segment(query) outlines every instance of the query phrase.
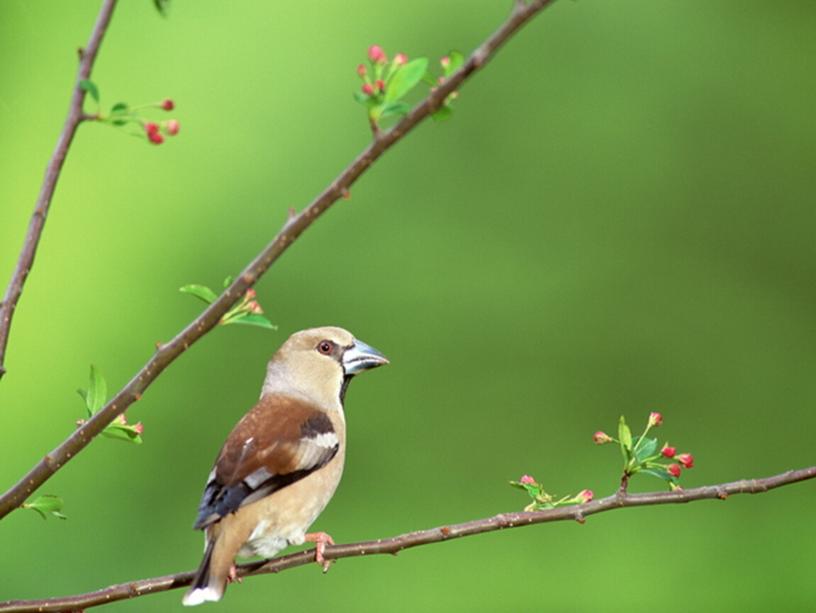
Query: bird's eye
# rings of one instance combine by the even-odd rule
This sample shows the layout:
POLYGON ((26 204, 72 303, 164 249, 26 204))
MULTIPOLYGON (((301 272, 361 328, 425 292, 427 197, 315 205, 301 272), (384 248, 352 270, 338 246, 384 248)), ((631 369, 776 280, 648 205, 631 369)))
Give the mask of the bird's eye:
POLYGON ((329 355, 333 352, 334 345, 331 341, 324 340, 319 343, 317 348, 320 353, 325 355, 329 355))

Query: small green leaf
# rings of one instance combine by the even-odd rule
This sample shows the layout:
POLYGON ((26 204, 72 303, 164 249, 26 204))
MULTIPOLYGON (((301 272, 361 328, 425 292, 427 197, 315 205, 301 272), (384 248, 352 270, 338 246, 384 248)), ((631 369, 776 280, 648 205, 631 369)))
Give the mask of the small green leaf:
POLYGON ((84 80, 79 81, 79 88, 85 91, 98 103, 100 98, 99 91, 96 85, 91 81, 87 79, 82 79, 84 80))
POLYGON ((140 434, 134 425, 116 423, 112 423, 103 430, 102 435, 110 438, 134 443, 135 444, 142 444, 143 440, 140 434))
POLYGON ((229 319, 226 323, 229 324, 239 324, 250 325, 264 328, 266 329, 277 330, 277 326, 273 324, 263 315, 252 313, 245 313, 229 319))
POLYGON ((427 58, 417 58, 404 65, 397 71, 386 85, 385 100, 387 102, 399 100, 421 81, 427 70, 428 62, 427 58))
POLYGON ((106 382, 104 378, 95 366, 91 365, 90 370, 89 383, 89 387, 85 396, 86 404, 89 414, 93 414, 104 406, 107 398, 107 389, 106 382))
POLYGON ((443 105, 432 114, 432 119, 436 121, 445 121, 451 118, 453 114, 453 110, 449 105, 443 105))
POLYGON ((120 102, 113 105, 111 109, 111 115, 118 114, 124 114, 128 111, 128 107, 127 103, 120 102))
POLYGON ((353 94, 354 99, 359 103, 367 106, 369 101, 369 96, 368 96, 360 91, 354 91, 353 94))
POLYGON ((53 495, 42 495, 32 501, 23 504, 21 508, 31 509, 38 513, 43 519, 47 519, 47 513, 61 519, 67 519, 67 517, 61 512, 64 506, 64 501, 59 496, 53 495))
POLYGON ((401 101, 392 101, 384 104, 379 115, 380 118, 386 118, 390 116, 398 116, 405 115, 410 109, 410 105, 401 101))
POLYGON ((631 451, 632 447, 632 437, 631 432, 629 428, 625 422, 624 416, 621 416, 619 421, 618 434, 618 438, 622 445, 627 451, 631 451))
POLYGON ((233 283, 234 278, 230 275, 229 275, 224 279, 223 283, 223 287, 226 288, 233 283))
POLYGON ((654 438, 646 438, 642 441, 638 440, 637 446, 637 450, 635 455, 636 459, 639 463, 643 463, 646 459, 655 454, 658 441, 654 438))
POLYGON ((179 292, 190 294, 200 299, 206 303, 209 304, 217 299, 217 295, 208 287, 196 284, 190 284, 179 288, 179 292))
POLYGON ((446 77, 450 76, 461 68, 464 63, 464 57, 462 53, 455 50, 451 50, 448 54, 449 62, 448 66, 444 70, 446 77))
POLYGON ((661 468, 654 467, 652 468, 642 468, 639 472, 643 474, 647 474, 658 478, 668 482, 675 482, 675 478, 670 475, 665 469, 661 468))

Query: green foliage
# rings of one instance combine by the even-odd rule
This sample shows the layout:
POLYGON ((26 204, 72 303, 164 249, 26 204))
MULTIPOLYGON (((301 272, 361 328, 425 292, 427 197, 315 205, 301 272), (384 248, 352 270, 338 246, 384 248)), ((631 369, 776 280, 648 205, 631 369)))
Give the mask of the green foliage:
MULTIPOLYGON (((238 302, 221 318, 219 325, 239 324, 260 327, 265 329, 276 330, 276 326, 263 315, 263 311, 256 299, 255 290, 250 288, 238 302)), ((209 305, 219 297, 213 290, 206 286, 197 284, 189 284, 178 288, 180 292, 192 295, 209 305)), ((223 283, 224 289, 232 283, 232 277, 228 276, 223 283)))
POLYGON ((32 501, 24 503, 21 508, 34 511, 38 514, 45 520, 49 515, 61 519, 67 519, 67 516, 62 513, 64 506, 64 502, 61 497, 54 495, 40 495, 32 501))
MULTIPOLYGON (((84 399, 88 419, 92 417, 95 413, 104 407, 107 399, 107 386, 106 381, 97 368, 91 364, 90 371, 88 389, 77 389, 78 394, 84 399)), ((108 438, 139 444, 143 442, 141 435, 143 431, 142 423, 128 424, 124 415, 120 415, 102 431, 102 435, 108 438)), ((78 420, 78 425, 82 424, 87 420, 78 420)))

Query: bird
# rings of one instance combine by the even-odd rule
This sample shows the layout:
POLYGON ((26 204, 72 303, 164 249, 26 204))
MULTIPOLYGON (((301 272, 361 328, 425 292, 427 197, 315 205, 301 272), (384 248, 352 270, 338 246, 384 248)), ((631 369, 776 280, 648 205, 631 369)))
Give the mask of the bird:
POLYGON ((340 327, 327 326, 302 330, 291 335, 269 360, 259 402, 234 426, 220 450, 206 483, 194 527, 205 532, 204 555, 188 591, 182 601, 187 607, 221 599, 229 582, 236 579, 235 557, 272 557, 287 546, 316 542, 316 560, 326 571, 329 562, 323 556, 327 544, 335 544, 325 532, 306 532, 331 499, 339 483, 344 467, 346 436, 344 398, 350 380, 359 373, 389 363, 383 354, 340 327))

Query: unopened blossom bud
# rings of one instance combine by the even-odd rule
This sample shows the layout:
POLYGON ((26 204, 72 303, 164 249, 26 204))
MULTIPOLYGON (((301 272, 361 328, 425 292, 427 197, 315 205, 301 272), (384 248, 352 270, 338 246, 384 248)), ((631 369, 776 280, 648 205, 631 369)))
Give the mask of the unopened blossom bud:
POLYGON ((175 105, 172 99, 165 99, 161 104, 161 108, 165 110, 166 111, 170 111, 174 110, 175 106, 175 105))
POLYGON ((664 446, 661 452, 662 456, 668 458, 672 458, 675 456, 676 452, 676 447, 664 446))
POLYGON ((395 57, 394 58, 394 62, 398 67, 407 63, 408 59, 407 55, 403 53, 397 53, 395 57))
POLYGON ((650 427, 656 427, 661 425, 663 420, 662 414, 658 412, 651 412, 649 418, 648 422, 650 427))
POLYGON ((245 293, 245 298, 248 300, 253 300, 256 296, 256 290, 253 289, 255 288, 248 288, 245 293))
POLYGON ((593 443, 600 445, 605 444, 613 441, 612 437, 602 431, 598 431, 593 434, 593 443))
POLYGON ((147 136, 148 140, 153 143, 157 145, 164 143, 164 137, 158 132, 150 132, 147 136))
POLYGON ((667 467, 667 472, 668 470, 669 474, 676 478, 679 478, 681 473, 681 469, 679 465, 677 464, 672 464, 667 467))
POLYGON ((253 300, 246 305, 246 309, 251 313, 256 314, 262 314, 263 312, 262 308, 258 302, 253 300))
POLYGON ((371 95, 374 93, 374 89, 372 85, 368 83, 366 83, 362 85, 362 92, 367 95, 371 95))
POLYGON ((375 86, 379 91, 384 92, 385 90, 385 82, 381 79, 377 79, 375 82, 375 86))
POLYGON ((140 421, 132 426, 134 431, 139 435, 143 434, 144 428, 143 424, 140 421))
POLYGON ((445 56, 440 59, 440 65, 444 68, 448 68, 450 65, 450 58, 447 56, 445 56))
POLYGON ((578 493, 576 497, 578 499, 583 503, 587 503, 592 501, 594 497, 593 490, 585 489, 578 493))
POLYGON ((531 476, 527 474, 521 476, 519 480, 520 483, 526 485, 533 485, 536 483, 535 479, 531 476))
POLYGON ((159 130, 159 126, 157 123, 153 122, 148 122, 144 124, 144 128, 147 134, 153 134, 158 132, 159 130))
POLYGON ((166 121, 165 126, 168 134, 172 136, 177 135, 180 129, 180 123, 174 119, 166 121))
POLYGON ((386 55, 383 50, 380 46, 375 44, 370 46, 368 50, 368 57, 370 61, 377 63, 385 63, 387 59, 386 55))
POLYGON ((692 454, 688 453, 684 453, 677 456, 676 460, 682 464, 685 468, 689 469, 693 468, 694 463, 694 459, 692 454))
POLYGON ((365 77, 367 73, 367 70, 365 65, 360 63, 357 67, 357 74, 361 77, 365 77))

